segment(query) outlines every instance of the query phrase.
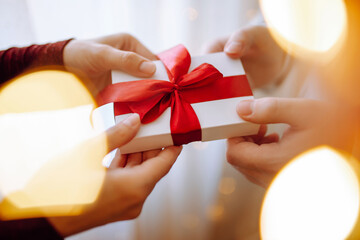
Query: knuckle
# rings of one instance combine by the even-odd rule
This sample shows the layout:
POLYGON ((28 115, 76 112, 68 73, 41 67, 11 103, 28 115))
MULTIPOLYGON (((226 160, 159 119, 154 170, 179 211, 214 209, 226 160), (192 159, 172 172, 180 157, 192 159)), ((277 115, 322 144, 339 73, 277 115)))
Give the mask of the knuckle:
POLYGON ((137 41, 137 40, 133 35, 126 33, 124 35, 127 41, 132 42, 137 41))
POLYGON ((131 52, 128 52, 126 51, 122 53, 121 57, 121 61, 123 65, 127 67, 131 66, 136 63, 138 62, 138 57, 135 53, 131 52))
POLYGON ((229 164, 234 165, 236 164, 236 159, 234 153, 232 149, 228 149, 226 153, 226 157, 229 164))
POLYGON ((171 147, 170 147, 166 149, 170 154, 169 153, 166 157, 161 155, 161 156, 158 157, 162 157, 164 161, 166 161, 175 157, 175 156, 179 155, 179 148, 171 147))
POLYGON ((106 57, 109 53, 110 49, 110 47, 106 45, 101 45, 99 44, 98 46, 94 48, 95 54, 97 57, 102 59, 106 57))
POLYGON ((237 35, 237 38, 240 39, 245 40, 243 39, 248 39, 249 35, 248 30, 244 29, 240 31, 239 31, 237 35))
POLYGON ((108 60, 111 49, 111 47, 106 45, 99 44, 93 48, 94 54, 98 61, 97 62, 104 65, 107 61, 108 60))
POLYGON ((119 35, 120 37, 125 39, 129 39, 133 37, 131 34, 127 33, 120 33, 119 35))
POLYGON ((239 30, 238 30, 233 33, 231 38, 235 41, 243 41, 247 39, 248 39, 249 35, 248 31, 245 29, 241 29, 239 30))
POLYGON ((261 118, 262 117, 265 117, 273 115, 278 115, 279 110, 279 106, 278 99, 274 98, 263 98, 256 101, 255 102, 254 110, 255 114, 259 114, 261 118))
POLYGON ((123 43, 123 49, 136 49, 136 46, 139 41, 133 36, 131 34, 127 33, 121 33, 121 37, 120 35, 119 39, 120 37, 123 43))
POLYGON ((114 134, 117 138, 121 139, 126 138, 129 134, 129 128, 124 124, 118 124, 117 128, 115 129, 114 134))

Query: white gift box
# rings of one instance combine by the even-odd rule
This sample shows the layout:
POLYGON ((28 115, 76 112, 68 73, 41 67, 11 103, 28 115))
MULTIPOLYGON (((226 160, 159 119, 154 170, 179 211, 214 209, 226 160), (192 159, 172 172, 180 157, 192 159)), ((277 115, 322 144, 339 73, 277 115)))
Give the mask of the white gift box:
MULTIPOLYGON (((237 115, 236 106, 238 102, 245 100, 253 99, 253 96, 246 96, 191 104, 199 120, 201 127, 202 141, 207 141, 257 134, 260 125, 247 122, 243 120, 237 115)), ((157 149, 173 145, 173 142, 170 129, 170 118, 171 108, 165 110, 161 116, 151 123, 143 124, 134 139, 120 148, 122 154, 145 151, 153 149, 157 149)), ((231 59, 223 53, 216 53, 192 57, 189 72, 203 63, 209 63, 219 70, 225 77, 245 74, 243 67, 240 61, 231 59)), ((113 103, 109 103, 94 110, 93 117, 93 123, 95 127, 100 130, 106 129, 127 118, 131 114, 125 114, 114 117, 114 110, 113 103)), ((139 80, 141 79, 129 75, 119 71, 112 71, 112 82, 115 83, 139 80)), ((167 73, 165 68, 161 61, 155 61, 157 69, 155 73, 150 79, 169 81, 167 73)))

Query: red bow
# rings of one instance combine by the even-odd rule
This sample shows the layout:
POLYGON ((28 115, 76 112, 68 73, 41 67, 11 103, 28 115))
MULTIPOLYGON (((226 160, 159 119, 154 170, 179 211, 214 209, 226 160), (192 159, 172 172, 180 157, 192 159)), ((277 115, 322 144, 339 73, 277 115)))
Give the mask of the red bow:
POLYGON ((139 113, 142 123, 149 123, 155 120, 169 107, 171 107, 171 112, 170 127, 174 145, 180 145, 195 141, 201 141, 201 127, 198 118, 190 103, 195 103, 237 97, 253 95, 245 75, 225 77, 213 66, 206 63, 202 64, 189 73, 188 72, 191 61, 190 55, 183 45, 179 45, 162 53, 158 56, 165 66, 170 82, 166 81, 149 79, 118 83, 108 86, 98 95, 97 101, 100 106, 114 101, 114 109, 115 115, 120 115, 128 113, 139 113))

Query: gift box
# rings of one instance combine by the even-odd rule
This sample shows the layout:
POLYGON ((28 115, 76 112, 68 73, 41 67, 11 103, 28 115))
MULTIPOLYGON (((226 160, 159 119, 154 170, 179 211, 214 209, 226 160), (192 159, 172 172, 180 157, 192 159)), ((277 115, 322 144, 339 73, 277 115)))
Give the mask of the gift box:
POLYGON ((119 149, 123 154, 161 148, 173 145, 180 145, 195 141, 206 141, 257 134, 259 125, 244 121, 237 115, 236 106, 238 102, 254 98, 241 62, 230 58, 223 53, 217 53, 198 56, 192 58, 184 46, 179 45, 158 55, 160 60, 155 62, 157 70, 151 78, 140 79, 118 71, 112 71, 112 84, 104 89, 97 98, 100 107, 95 110, 93 121, 96 127, 107 128, 125 119, 132 113, 139 113, 142 125, 134 139, 119 149))

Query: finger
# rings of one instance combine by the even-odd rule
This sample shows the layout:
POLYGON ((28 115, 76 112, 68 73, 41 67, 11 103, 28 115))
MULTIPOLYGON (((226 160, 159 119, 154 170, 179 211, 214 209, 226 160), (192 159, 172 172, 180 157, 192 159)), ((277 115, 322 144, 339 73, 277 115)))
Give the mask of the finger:
POLYGON ((126 157, 125 155, 121 155, 120 151, 118 150, 120 149, 117 149, 113 160, 112 160, 110 165, 109 168, 116 168, 121 167, 122 162, 124 162, 124 156, 125 158, 125 163, 126 161, 126 157))
POLYGON ((310 119, 322 109, 322 105, 319 101, 307 99, 274 98, 261 98, 263 99, 241 101, 237 106, 237 112, 242 119, 248 121, 261 124, 276 123, 285 123, 290 125, 294 127, 304 127, 311 123, 310 119))
POLYGON ((157 60, 156 55, 154 54, 141 43, 138 39, 131 35, 126 33, 118 33, 120 34, 116 34, 99 38, 95 40, 96 42, 108 45, 118 49, 128 51, 135 52, 144 57, 150 60, 157 60))
POLYGON ((248 136, 252 138, 252 141, 257 143, 261 141, 264 137, 267 131, 267 125, 263 124, 261 124, 259 128, 259 130, 257 134, 255 135, 248 136))
POLYGON ((151 61, 143 57, 136 53, 128 51, 119 50, 110 46, 105 45, 101 45, 98 49, 97 55, 98 57, 98 64, 102 69, 107 70, 119 70, 138 77, 149 77, 153 75, 156 70, 155 64, 151 61))
POLYGON ((234 58, 238 58, 243 57, 246 53, 248 49, 250 49, 253 42, 253 31, 245 29, 241 29, 233 33, 230 37, 226 43, 224 48, 224 52, 228 54, 230 57, 234 58))
MULTIPOLYGON (((124 154, 121 154, 120 159, 120 160, 117 166, 121 168, 124 168, 126 166, 127 162, 128 155, 124 154)), ((119 153, 121 152, 119 151, 118 151, 119 153)))
POLYGON ((218 39, 205 45, 204 49, 203 50, 204 53, 211 53, 220 52, 224 51, 224 47, 226 42, 227 42, 228 37, 224 37, 219 39, 218 39))
POLYGON ((231 164, 238 167, 242 168, 251 169, 257 169, 264 165, 264 163, 268 163, 279 157, 281 153, 280 144, 275 142, 276 143, 271 143, 267 144, 259 145, 255 143, 243 141, 244 142, 238 142, 238 139, 228 139, 228 146, 226 155, 227 157, 227 161, 231 164))
POLYGON ((148 59, 153 61, 158 60, 158 59, 154 53, 153 53, 148 49, 140 42, 136 39, 134 37, 132 44, 134 45, 134 49, 133 51, 148 59))
POLYGON ((122 146, 128 142, 135 136, 139 129, 140 125, 140 119, 138 114, 133 114, 128 117, 128 118, 111 128, 106 131, 107 141, 108 152, 112 151, 113 150, 122 146))
POLYGON ((252 170, 241 168, 235 167, 238 171, 242 173, 246 178, 246 179, 255 184, 260 186, 264 186, 263 185, 262 181, 260 181, 260 177, 258 173, 258 172, 252 170))
POLYGON ((230 141, 235 144, 242 142, 246 142, 246 139, 243 137, 236 137, 228 139, 230 141))
POLYGON ((129 34, 122 34, 121 37, 123 40, 124 41, 123 44, 122 48, 119 49, 122 50, 123 50, 135 52, 144 57, 150 60, 158 60, 155 54, 153 53, 142 44, 138 39, 133 36, 129 34))
POLYGON ((137 153, 129 154, 127 158, 127 162, 125 168, 129 168, 133 167, 142 163, 142 153, 140 152, 141 153, 137 153))
POLYGON ((263 124, 261 124, 259 128, 258 134, 254 136, 261 138, 263 138, 265 135, 267 131, 267 125, 263 124))
POLYGON ((143 162, 139 167, 140 174, 144 177, 145 181, 149 184, 156 184, 161 178, 167 174, 176 160, 179 155, 181 151, 182 147, 170 146, 172 147, 168 147, 163 150, 155 157, 143 162))
POLYGON ((279 142, 279 135, 277 133, 273 133, 269 135, 260 140, 261 141, 257 143, 259 144, 264 144, 276 142, 279 142))
POLYGON ((156 149, 158 150, 154 150, 143 152, 143 161, 145 161, 151 158, 153 158, 157 156, 161 151, 161 149, 156 149))
POLYGON ((250 142, 254 143, 255 142, 253 138, 250 136, 244 136, 244 138, 246 142, 250 142))

